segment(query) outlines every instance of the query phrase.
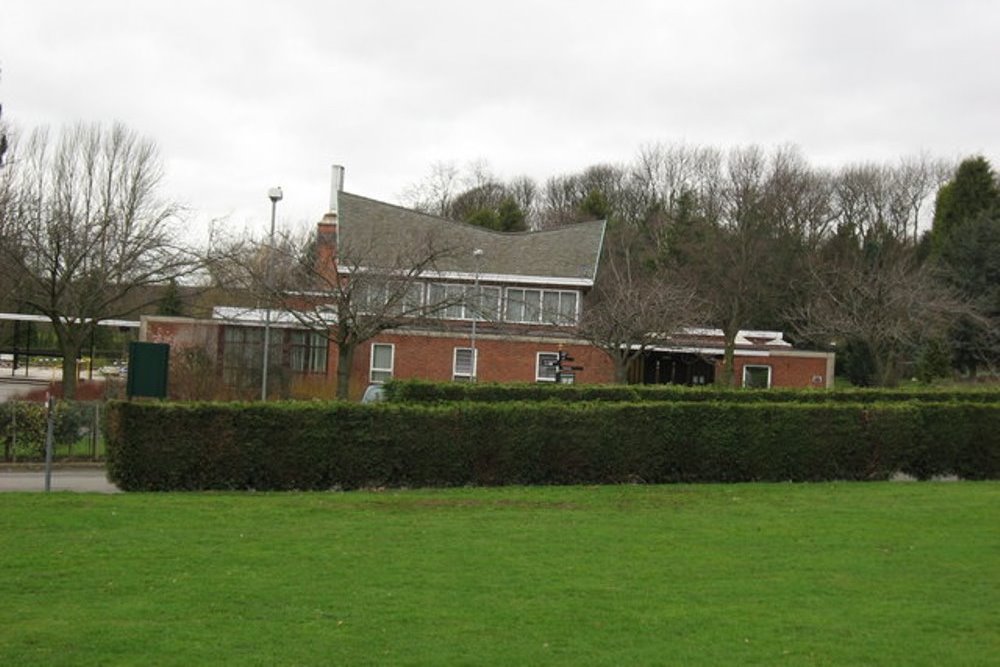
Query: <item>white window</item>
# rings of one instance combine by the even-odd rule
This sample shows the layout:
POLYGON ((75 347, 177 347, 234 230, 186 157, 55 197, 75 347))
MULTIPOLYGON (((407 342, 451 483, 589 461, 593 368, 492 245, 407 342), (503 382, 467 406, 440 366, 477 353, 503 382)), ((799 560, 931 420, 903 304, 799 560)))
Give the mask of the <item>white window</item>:
POLYGON ((771 367, 767 365, 746 365, 743 369, 743 386, 747 388, 770 388, 771 384, 771 367))
POLYGON ((429 286, 428 295, 428 310, 432 315, 446 319, 492 321, 499 321, 501 292, 500 287, 480 285, 477 290, 475 285, 461 284, 434 283, 429 286))
POLYGON ((518 288, 507 288, 507 297, 506 320, 512 322, 553 324, 558 325, 572 325, 578 321, 578 292, 572 291, 545 290, 518 288))
POLYGON ((373 280, 367 283, 360 283, 355 286, 352 298, 358 311, 364 313, 385 313, 391 315, 398 315, 402 314, 413 315, 417 314, 421 308, 423 297, 423 285, 418 282, 394 281, 373 280))
POLYGON ((453 369, 453 380, 458 381, 473 381, 476 377, 478 354, 478 349, 474 350, 470 348, 454 348, 453 369))
POLYGON ((393 377, 394 356, 394 344, 373 343, 371 347, 370 364, 370 383, 384 383, 393 377))
POLYGON ((414 316, 420 314, 423 303, 423 293, 424 287, 422 283, 416 282, 397 282, 392 285, 388 296, 393 302, 388 312, 394 315, 398 315, 403 314, 409 316, 414 316))
POLYGON ((486 286, 480 285, 477 294, 475 286, 468 286, 467 291, 467 299, 466 318, 482 321, 496 322, 500 320, 501 312, 501 288, 494 286, 486 286))
POLYGON ((431 315, 447 319, 464 319, 464 289, 462 285, 454 284, 433 283, 429 286, 428 297, 428 309, 431 315))
POLYGON ((536 381, 541 382, 555 382, 556 378, 556 368, 555 364, 558 362, 559 356, 557 352, 539 352, 536 356, 536 381))

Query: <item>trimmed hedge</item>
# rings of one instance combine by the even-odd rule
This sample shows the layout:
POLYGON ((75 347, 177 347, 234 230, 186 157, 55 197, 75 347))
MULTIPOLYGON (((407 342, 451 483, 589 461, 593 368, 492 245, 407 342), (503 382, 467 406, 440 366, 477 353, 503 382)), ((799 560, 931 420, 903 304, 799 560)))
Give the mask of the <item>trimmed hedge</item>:
POLYGON ((534 402, 363 405, 343 403, 111 403, 107 412, 108 477, 124 490, 259 489, 266 490, 521 484, 558 484, 856 480, 885 479, 898 470, 921 478, 951 473, 970 479, 997 478, 1000 470, 1000 404, 910 402, 872 405, 827 403, 797 404, 714 402, 574 403, 534 402))
POLYGON ((914 401, 937 402, 957 401, 981 403, 1000 403, 1000 388, 939 389, 927 388, 905 389, 863 388, 830 390, 820 389, 736 389, 713 386, 695 387, 676 385, 558 385, 551 383, 473 383, 433 382, 422 380, 394 380, 385 385, 387 399, 392 402, 421 403, 464 401, 485 401, 490 402, 556 400, 566 402, 601 401, 699 402, 704 401, 822 403, 826 402, 869 403, 914 401))

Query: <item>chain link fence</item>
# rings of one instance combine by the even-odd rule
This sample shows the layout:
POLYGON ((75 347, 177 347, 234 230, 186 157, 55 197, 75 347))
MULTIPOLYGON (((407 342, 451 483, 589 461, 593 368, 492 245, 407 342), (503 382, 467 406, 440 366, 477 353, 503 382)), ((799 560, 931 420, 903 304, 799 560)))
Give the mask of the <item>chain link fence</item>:
MULTIPOLYGON (((98 461, 104 458, 104 443, 101 425, 104 401, 83 401, 55 400, 54 405, 54 456, 56 460, 98 461)), ((11 400, 0 404, 0 455, 5 463, 44 461, 47 426, 47 407, 45 403, 11 400)))

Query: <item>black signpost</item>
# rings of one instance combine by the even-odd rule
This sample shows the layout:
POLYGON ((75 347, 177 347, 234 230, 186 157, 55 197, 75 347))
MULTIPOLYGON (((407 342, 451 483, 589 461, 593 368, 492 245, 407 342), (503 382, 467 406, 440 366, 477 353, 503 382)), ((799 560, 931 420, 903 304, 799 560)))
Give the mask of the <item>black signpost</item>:
POLYGON ((566 362, 571 362, 575 359, 561 349, 560 348, 556 359, 545 363, 555 368, 555 383, 573 383, 575 379, 575 372, 584 370, 584 366, 572 366, 566 365, 566 362), (566 372, 573 371, 573 373, 566 372))

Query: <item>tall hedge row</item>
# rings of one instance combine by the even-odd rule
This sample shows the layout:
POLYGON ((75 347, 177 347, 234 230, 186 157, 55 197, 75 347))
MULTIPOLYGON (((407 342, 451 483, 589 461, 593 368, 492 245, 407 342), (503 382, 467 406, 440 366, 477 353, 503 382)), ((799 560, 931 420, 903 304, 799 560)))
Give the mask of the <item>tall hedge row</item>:
POLYGON ((699 401, 823 403, 827 402, 868 403, 917 401, 934 402, 957 401, 983 403, 1000 403, 1000 388, 940 389, 931 388, 907 389, 861 388, 832 390, 810 389, 735 389, 712 386, 694 387, 675 385, 558 385, 550 383, 500 384, 486 383, 448 383, 419 380, 397 380, 386 384, 387 397, 391 402, 424 403, 463 401, 525 401, 554 400, 566 402, 591 401, 608 401, 695 402, 699 401))
POLYGON ((972 479, 997 478, 1000 471, 1000 403, 930 403, 912 402, 889 404, 787 404, 698 402, 672 403, 468 402, 432 405, 387 403, 374 405, 335 403, 202 404, 112 403, 107 411, 108 477, 125 490, 257 489, 262 490, 465 485, 711 482, 855 479, 884 479, 898 470, 922 478, 949 473, 972 479))

